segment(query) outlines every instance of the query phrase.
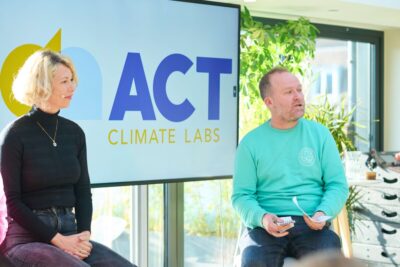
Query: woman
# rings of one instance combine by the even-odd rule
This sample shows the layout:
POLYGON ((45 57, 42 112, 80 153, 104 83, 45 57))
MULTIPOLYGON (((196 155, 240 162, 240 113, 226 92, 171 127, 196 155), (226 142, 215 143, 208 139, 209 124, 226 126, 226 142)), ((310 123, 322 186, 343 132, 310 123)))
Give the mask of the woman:
POLYGON ((1 251, 16 266, 131 266, 132 264, 105 246, 90 240, 90 231, 92 212, 92 204, 89 178, 87 165, 85 136, 83 130, 75 123, 58 115, 61 109, 68 107, 75 91, 77 80, 75 69, 71 61, 58 53, 46 50, 37 52, 31 55, 19 71, 12 88, 15 97, 19 102, 33 107, 29 113, 15 120, 5 128, 0 136, 1 153, 0 164, 7 202, 8 218, 8 228, 5 239, 1 246, 1 251))
POLYGON ((3 189, 3 184, 2 179, 0 174, 0 245, 4 239, 7 228, 7 223, 6 218, 7 214, 5 197, 3 189))

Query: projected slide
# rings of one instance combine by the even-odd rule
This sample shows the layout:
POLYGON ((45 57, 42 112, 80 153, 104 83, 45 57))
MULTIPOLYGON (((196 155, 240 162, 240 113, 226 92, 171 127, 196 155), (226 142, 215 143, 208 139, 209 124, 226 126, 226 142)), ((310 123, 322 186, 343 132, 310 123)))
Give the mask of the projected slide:
POLYGON ((39 49, 51 49, 69 56, 75 63, 80 81, 70 107, 61 111, 60 115, 77 122, 85 131, 87 143, 89 171, 93 184, 116 183, 146 183, 151 181, 219 177, 232 175, 235 149, 237 141, 237 102, 239 45, 239 7, 232 5, 215 5, 182 1, 148 0, 86 0, 51 1, 45 0, 18 0, 0 4, 0 128, 29 111, 30 107, 19 104, 13 97, 11 87, 14 76, 27 57, 39 49))

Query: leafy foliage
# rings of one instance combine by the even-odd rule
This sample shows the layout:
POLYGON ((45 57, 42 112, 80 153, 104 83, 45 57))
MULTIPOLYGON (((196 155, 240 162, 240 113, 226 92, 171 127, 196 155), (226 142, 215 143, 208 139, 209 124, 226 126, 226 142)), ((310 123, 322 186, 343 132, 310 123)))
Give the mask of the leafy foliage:
POLYGON ((266 25, 253 19, 250 14, 249 10, 245 7, 241 12, 240 59, 240 109, 242 112, 240 115, 240 135, 242 136, 249 131, 268 119, 270 115, 263 102, 259 94, 258 84, 264 74, 272 68, 276 66, 281 66, 286 68, 295 74, 305 77, 311 76, 311 72, 310 59, 314 58, 315 45, 318 29, 305 18, 301 18, 294 21, 290 20, 284 23, 273 25, 266 25))
POLYGON ((307 110, 305 116, 307 118, 318 122, 326 126, 330 131, 335 141, 339 151, 340 155, 343 156, 344 151, 352 151, 356 150, 356 149, 351 138, 355 133, 347 131, 349 124, 351 124, 351 118, 356 108, 356 107, 349 111, 348 112, 343 103, 340 107, 330 104, 326 96, 322 100, 320 104, 312 104, 307 106, 307 110))
POLYGON ((355 211, 361 198, 362 197, 361 192, 356 186, 350 186, 349 189, 349 196, 346 202, 346 208, 348 215, 350 231, 354 233, 355 229, 355 221, 360 219, 356 212, 355 211))

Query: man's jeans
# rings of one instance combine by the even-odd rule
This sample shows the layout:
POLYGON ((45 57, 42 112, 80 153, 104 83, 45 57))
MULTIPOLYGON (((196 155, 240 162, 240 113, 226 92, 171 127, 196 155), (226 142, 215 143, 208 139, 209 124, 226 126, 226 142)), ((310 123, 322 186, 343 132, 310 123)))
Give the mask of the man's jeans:
POLYGON ((262 228, 246 229, 242 236, 239 244, 240 246, 242 267, 279 267, 283 265, 283 261, 285 257, 290 257, 299 258, 309 253, 326 249, 340 250, 341 246, 339 237, 326 225, 321 231, 316 231, 309 228, 301 216, 291 216, 296 222, 294 227, 289 230, 289 234, 284 237, 278 238, 270 235, 262 228))
MULTIPOLYGON (((33 235, 14 221, 10 219, 6 238, 2 244, 2 248, 5 255, 11 262, 17 266, 26 267, 57 267, 61 266, 76 267, 84 267, 93 266, 104 267, 108 266, 117 267, 132 267, 134 265, 110 249, 96 242, 91 241, 93 247, 90 256, 82 261, 66 253, 60 249, 50 244, 38 242, 33 235)), ((75 216, 71 208, 48 208, 50 209, 36 210, 33 211, 45 224, 56 229, 60 233, 64 235, 76 234, 77 229, 75 216)))

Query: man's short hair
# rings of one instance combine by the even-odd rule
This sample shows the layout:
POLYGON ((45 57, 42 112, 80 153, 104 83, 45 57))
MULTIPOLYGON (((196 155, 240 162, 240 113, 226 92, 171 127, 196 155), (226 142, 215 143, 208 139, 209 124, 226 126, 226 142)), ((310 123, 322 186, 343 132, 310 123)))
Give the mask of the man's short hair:
POLYGON ((271 91, 271 85, 270 78, 273 74, 277 73, 290 72, 288 69, 280 66, 278 66, 273 68, 264 75, 260 81, 259 86, 260 94, 263 100, 268 96, 270 95, 271 91))

